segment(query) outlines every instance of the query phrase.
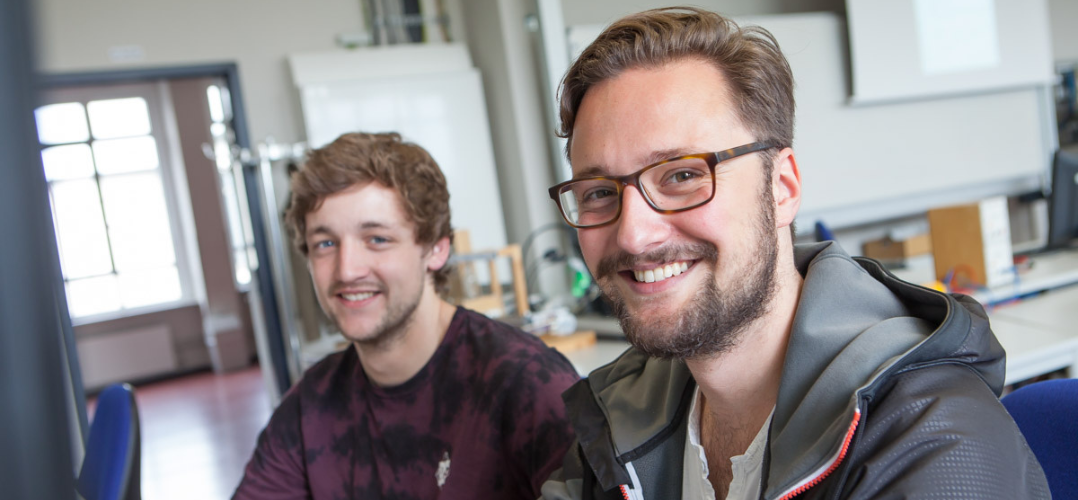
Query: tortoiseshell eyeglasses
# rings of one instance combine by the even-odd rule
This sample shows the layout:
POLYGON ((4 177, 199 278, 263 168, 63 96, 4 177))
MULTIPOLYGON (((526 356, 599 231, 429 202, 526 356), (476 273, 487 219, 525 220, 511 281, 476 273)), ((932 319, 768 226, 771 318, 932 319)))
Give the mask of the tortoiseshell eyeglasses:
POLYGON ((617 220, 621 212, 623 194, 627 185, 636 187, 650 207, 660 213, 667 214, 686 211, 708 203, 715 195, 715 168, 719 163, 736 157, 777 147, 777 143, 770 141, 756 142, 717 152, 687 155, 669 159, 649 165, 632 174, 614 177, 598 176, 575 179, 555 185, 549 189, 550 196, 557 204, 566 222, 575 228, 589 228, 607 225, 617 220))

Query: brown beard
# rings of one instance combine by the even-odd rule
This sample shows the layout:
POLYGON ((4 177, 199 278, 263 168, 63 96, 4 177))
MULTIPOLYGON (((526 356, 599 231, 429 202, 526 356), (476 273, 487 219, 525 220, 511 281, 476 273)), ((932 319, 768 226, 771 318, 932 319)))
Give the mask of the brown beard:
MULTIPOLYGON (((358 339, 344 335, 347 339, 365 349, 380 350, 387 348, 402 337, 414 318, 414 314, 422 298, 423 291, 421 288, 419 293, 400 304, 395 304, 389 307, 380 322, 375 326, 373 334, 366 338, 358 339)), ((333 315, 328 315, 340 332, 345 333, 341 325, 333 315)), ((379 286, 379 291, 384 294, 386 290, 384 286, 379 286)))
POLYGON ((778 246, 774 220, 774 208, 769 183, 765 183, 765 193, 754 236, 758 253, 722 288, 714 277, 718 261, 718 249, 711 243, 701 243, 669 247, 636 256, 621 251, 601 260, 598 269, 598 284, 609 299, 627 338, 636 348, 653 357, 687 359, 715 356, 727 352, 739 343, 750 325, 766 313, 777 288, 775 276, 778 246), (678 311, 629 310, 614 281, 619 269, 631 268, 637 262, 667 262, 696 259, 695 265, 710 264, 705 276, 705 285, 678 311))

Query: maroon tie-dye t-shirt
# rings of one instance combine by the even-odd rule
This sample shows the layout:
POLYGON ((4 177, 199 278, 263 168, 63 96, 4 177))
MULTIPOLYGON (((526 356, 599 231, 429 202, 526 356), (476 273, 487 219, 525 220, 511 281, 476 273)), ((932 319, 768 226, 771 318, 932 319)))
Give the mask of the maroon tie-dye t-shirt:
POLYGON ((377 387, 369 382, 352 347, 329 356, 310 369, 299 383, 288 391, 261 436, 234 498, 239 499, 534 499, 540 497, 540 485, 559 465, 573 438, 560 394, 579 378, 567 359, 534 337, 466 309, 458 308, 444 339, 428 364, 412 379, 397 387, 377 387))

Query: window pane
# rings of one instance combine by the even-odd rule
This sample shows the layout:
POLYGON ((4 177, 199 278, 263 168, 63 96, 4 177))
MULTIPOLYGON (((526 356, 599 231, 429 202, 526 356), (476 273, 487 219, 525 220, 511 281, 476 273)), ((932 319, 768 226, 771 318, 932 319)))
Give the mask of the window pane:
POLYGON ((182 299, 182 292, 177 267, 167 267, 163 268, 119 273, 118 278, 119 291, 123 307, 130 308, 163 303, 176 301, 182 299))
POLYGON ((225 118, 220 88, 214 85, 207 86, 207 96, 210 115, 212 122, 217 123, 223 122, 225 118))
POLYGON ((232 154, 230 146, 226 140, 220 138, 214 139, 214 148, 215 160, 218 170, 225 172, 230 170, 232 166, 232 154))
POLYGON ((87 104, 91 129, 95 139, 106 139, 144 135, 151 133, 151 124, 146 101, 140 97, 92 101, 87 104))
POLYGON ((233 261, 235 269, 235 276, 237 284, 248 284, 251 280, 251 273, 247 259, 247 249, 241 249, 233 252, 233 261))
POLYGON ((97 186, 92 180, 77 180, 53 183, 50 189, 63 273, 66 279, 73 279, 112 272, 112 267, 105 227, 97 186))
POLYGON ((233 119, 233 112, 231 98, 229 89, 225 86, 218 86, 223 114, 223 121, 229 121, 233 119))
POLYGON ((171 264, 175 263, 175 257, 168 213, 164 198, 160 176, 155 172, 102 178, 101 189, 117 271, 128 271, 171 264))
POLYGON ((259 269, 259 263, 256 249, 252 246, 247 247, 247 259, 249 268, 253 271, 259 269))
POLYGON ((41 151, 46 178, 48 181, 75 179, 91 177, 94 175, 94 168, 93 159, 90 148, 87 144, 75 144, 71 145, 50 147, 41 151))
POLYGON ((142 229, 152 225, 168 225, 168 216, 161 179, 157 172, 150 172, 129 175, 105 177, 101 179, 101 190, 104 201, 105 212, 110 227, 131 227, 142 229))
POLYGON ((116 269, 121 272, 160 267, 164 265, 175 264, 175 256, 169 227, 166 222, 140 227, 110 227, 109 230, 116 269))
POLYGON ((35 111, 39 139, 42 144, 58 144, 87 141, 89 137, 85 111, 81 103, 73 102, 42 106, 35 111))
POLYGON ((159 165, 156 143, 153 137, 148 136, 134 138, 97 141, 93 142, 93 150, 97 168, 100 174, 105 175, 156 169, 159 165))
POLYGON ((221 186, 223 207, 225 212, 231 249, 242 248, 246 245, 241 222, 238 202, 236 194, 236 190, 231 172, 227 172, 219 176, 221 186))
POLYGON ((79 317, 119 310, 121 307, 117 285, 117 280, 115 274, 106 276, 69 281, 66 286, 69 312, 72 317, 79 317))

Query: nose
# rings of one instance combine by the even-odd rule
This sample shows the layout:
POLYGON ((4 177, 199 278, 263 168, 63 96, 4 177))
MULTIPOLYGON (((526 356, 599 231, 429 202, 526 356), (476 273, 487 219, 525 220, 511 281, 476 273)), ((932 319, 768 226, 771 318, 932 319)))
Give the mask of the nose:
POLYGON ((622 196, 621 214, 617 222, 617 242, 620 248, 633 255, 638 255, 660 246, 669 239, 671 229, 666 216, 657 212, 647 203, 639 189, 634 186, 626 186, 622 196))
POLYGON ((370 260, 363 252, 360 245, 351 243, 346 240, 342 240, 339 244, 337 255, 336 277, 339 282, 347 283, 362 279, 366 277, 370 274, 370 260))

